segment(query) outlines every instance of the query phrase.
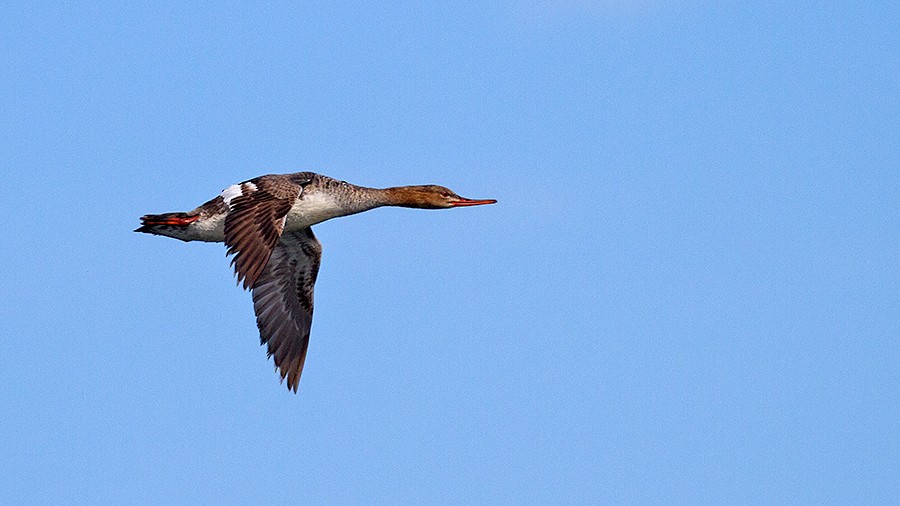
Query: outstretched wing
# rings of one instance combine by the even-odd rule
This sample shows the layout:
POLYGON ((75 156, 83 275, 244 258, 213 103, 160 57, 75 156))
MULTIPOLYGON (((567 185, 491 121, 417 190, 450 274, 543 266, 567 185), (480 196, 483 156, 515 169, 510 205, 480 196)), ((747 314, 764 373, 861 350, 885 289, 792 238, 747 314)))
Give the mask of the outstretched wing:
POLYGON ((283 231, 286 217, 291 207, 302 191, 302 186, 279 176, 263 176, 228 188, 221 194, 230 211, 225 219, 224 232, 228 255, 233 255, 232 264, 235 268, 239 283, 243 282, 244 289, 251 288, 255 285, 283 231))
POLYGON ((307 354, 313 311, 313 293, 321 257, 321 245, 309 227, 298 231, 285 233, 274 248, 267 263, 253 286, 252 294, 261 343, 268 345, 268 355, 273 356, 276 367, 280 370, 282 381, 287 377, 287 386, 296 393, 307 354))

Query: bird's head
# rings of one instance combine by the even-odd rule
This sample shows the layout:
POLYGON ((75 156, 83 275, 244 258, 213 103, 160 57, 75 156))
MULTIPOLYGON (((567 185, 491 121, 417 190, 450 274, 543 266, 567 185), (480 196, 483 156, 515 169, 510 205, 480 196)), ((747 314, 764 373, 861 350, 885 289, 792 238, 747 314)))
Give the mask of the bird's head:
POLYGON ((498 201, 491 199, 470 199, 462 197, 446 187, 435 185, 421 185, 419 186, 408 186, 391 189, 394 205, 425 209, 438 209, 493 204, 498 201))

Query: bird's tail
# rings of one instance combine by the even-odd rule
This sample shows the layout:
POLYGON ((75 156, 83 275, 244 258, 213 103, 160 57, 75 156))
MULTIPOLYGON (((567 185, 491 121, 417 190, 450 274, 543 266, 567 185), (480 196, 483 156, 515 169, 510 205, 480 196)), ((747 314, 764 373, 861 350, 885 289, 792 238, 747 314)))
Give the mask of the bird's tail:
POLYGON ((182 229, 201 218, 198 214, 192 214, 181 212, 173 212, 175 213, 152 214, 145 215, 141 217, 142 226, 136 229, 135 232, 148 233, 158 235, 166 235, 173 236, 171 232, 178 229, 182 229))

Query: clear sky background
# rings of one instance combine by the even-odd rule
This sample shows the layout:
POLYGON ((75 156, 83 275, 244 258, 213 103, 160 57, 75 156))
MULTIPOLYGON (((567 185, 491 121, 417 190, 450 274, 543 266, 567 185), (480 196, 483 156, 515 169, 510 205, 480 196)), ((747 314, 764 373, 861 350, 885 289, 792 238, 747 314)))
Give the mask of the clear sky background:
POLYGON ((6 3, 0 9, 0 211, 3 218, 0 365, 0 503, 213 504, 873 503, 900 502, 900 205, 900 8, 896 2, 560 1, 215 3, 6 3), (249 294, 237 289, 221 244, 188 243, 131 233, 143 213, 190 210, 231 184, 262 174, 309 170, 364 185, 443 184, 470 198, 498 198, 496 206, 444 211, 382 209, 316 226, 324 250, 309 357, 297 396, 279 384, 259 340, 249 294))

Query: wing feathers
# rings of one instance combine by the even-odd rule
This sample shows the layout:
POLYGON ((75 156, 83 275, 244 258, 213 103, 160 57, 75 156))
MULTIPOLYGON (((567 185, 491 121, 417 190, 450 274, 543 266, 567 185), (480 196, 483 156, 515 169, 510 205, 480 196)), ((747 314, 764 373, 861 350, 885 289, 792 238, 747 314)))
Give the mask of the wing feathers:
POLYGON ((321 246, 309 228, 285 234, 284 229, 287 214, 302 191, 302 186, 306 181, 274 176, 264 176, 229 188, 222 193, 223 202, 230 208, 225 220, 225 243, 238 279, 245 289, 251 289, 260 337, 260 342, 267 345, 267 354, 273 358, 282 380, 286 378, 288 388, 296 392, 307 354, 313 309, 313 292, 321 257, 321 246))
POLYGON ((244 289, 252 288, 256 283, 283 231, 287 213, 301 192, 301 186, 269 176, 250 181, 226 189, 229 212, 225 220, 225 242, 228 248, 227 255, 234 255, 231 262, 236 272, 239 283, 243 283, 244 289))
POLYGON ((253 301, 260 333, 261 344, 267 344, 267 352, 273 359, 283 381, 286 377, 288 388, 297 391, 307 353, 313 310, 313 294, 321 257, 321 246, 309 227, 300 231, 284 233, 273 249, 271 255, 252 288, 253 301))

